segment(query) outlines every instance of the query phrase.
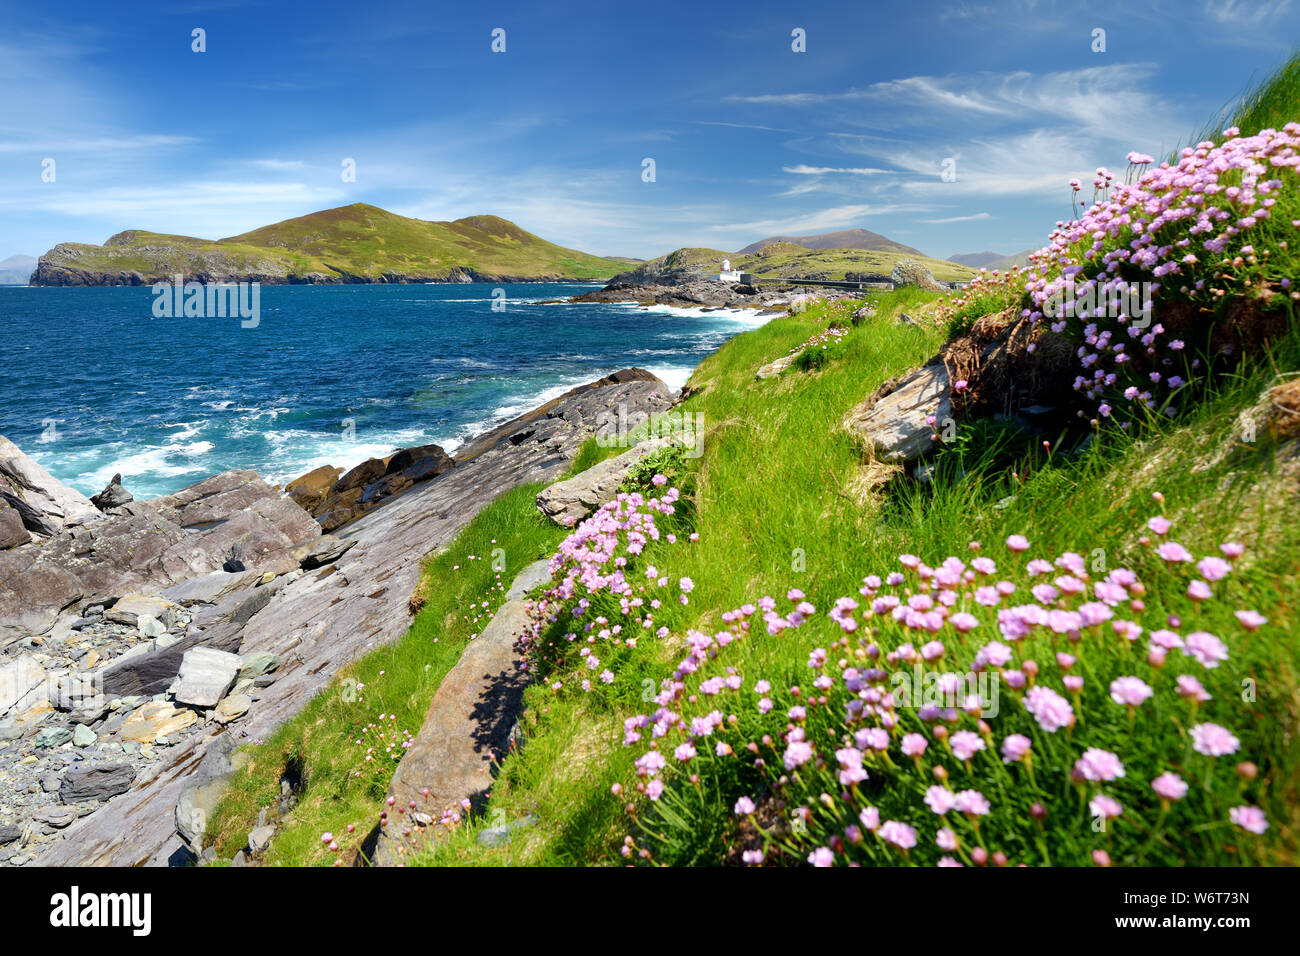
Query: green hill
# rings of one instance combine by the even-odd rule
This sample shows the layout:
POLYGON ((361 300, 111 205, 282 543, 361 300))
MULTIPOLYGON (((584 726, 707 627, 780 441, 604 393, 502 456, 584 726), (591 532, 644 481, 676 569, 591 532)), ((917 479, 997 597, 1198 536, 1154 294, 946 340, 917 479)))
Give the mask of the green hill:
POLYGON ((179 274, 202 282, 257 281, 268 283, 409 282, 438 281, 498 281, 540 279, 590 279, 610 276, 626 267, 626 261, 603 258, 555 245, 498 216, 474 216, 450 222, 435 222, 404 217, 367 204, 359 203, 305 215, 217 241, 137 230, 120 232, 101 245, 64 242, 41 257, 36 271, 36 285, 90 285, 147 284, 179 274))
POLYGON ((849 248, 827 249, 810 249, 788 242, 772 242, 753 254, 732 253, 701 247, 686 247, 646 262, 617 278, 645 282, 692 272, 704 275, 718 272, 724 260, 729 260, 733 268, 765 278, 844 279, 848 273, 888 276, 900 260, 911 259, 925 265, 938 281, 960 281, 972 279, 976 271, 960 264, 893 250, 872 250, 849 248))

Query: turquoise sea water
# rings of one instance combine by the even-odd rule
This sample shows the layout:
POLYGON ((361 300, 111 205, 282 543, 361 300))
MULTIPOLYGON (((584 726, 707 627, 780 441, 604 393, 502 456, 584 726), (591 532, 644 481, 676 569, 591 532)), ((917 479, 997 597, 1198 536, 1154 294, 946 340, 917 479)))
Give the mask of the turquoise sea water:
POLYGON ((766 321, 750 311, 714 311, 589 304, 543 304, 596 286, 526 284, 506 286, 505 310, 492 311, 493 285, 262 286, 259 324, 245 329, 238 318, 154 318, 150 287, 64 288, 0 287, 0 431, 64 482, 89 495, 99 491, 117 471, 137 498, 168 493, 225 468, 253 468, 271 481, 285 482, 323 463, 347 467, 398 447, 434 442, 450 450, 474 435, 580 383, 631 365, 647 368, 678 388, 702 358, 732 335, 766 321))

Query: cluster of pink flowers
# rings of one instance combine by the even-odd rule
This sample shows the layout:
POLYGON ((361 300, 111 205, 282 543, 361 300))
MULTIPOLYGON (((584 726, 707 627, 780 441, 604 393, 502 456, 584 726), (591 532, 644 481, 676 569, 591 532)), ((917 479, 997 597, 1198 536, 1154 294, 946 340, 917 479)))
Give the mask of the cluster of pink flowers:
MULTIPOLYGON (((1118 828, 1130 838, 1121 854, 1142 863, 1148 835, 1199 781, 1197 808, 1218 808, 1219 818, 1195 822, 1262 833, 1268 824, 1262 810, 1250 804, 1227 807, 1242 791, 1212 786, 1215 759, 1237 754, 1242 743, 1228 728, 1197 716, 1211 698, 1200 681, 1229 658, 1228 643, 1203 628, 1186 629, 1176 615, 1148 621, 1148 585, 1129 567, 1092 573, 1082 555, 1067 551, 1052 560, 1030 556, 1031 542, 1015 534, 1006 541, 1005 569, 971 543, 972 558, 948 557, 934 566, 911 554, 900 555, 898 569, 864 577, 857 595, 840 597, 822 614, 794 587, 783 604, 770 596, 725 612, 716 631, 687 630, 685 653, 654 699, 655 709, 625 719, 623 744, 636 749, 634 789, 653 804, 673 785, 697 785, 710 761, 746 761, 759 771, 778 824, 761 825, 757 797, 741 796, 734 808, 761 836, 763 846, 746 848, 743 860, 756 865, 777 856, 818 865, 903 862, 910 854, 939 865, 1007 865, 1013 847, 1023 863, 1109 863, 1116 847, 1094 848, 1088 835, 1118 828), (823 642, 807 653, 808 680, 748 676, 725 662, 726 650, 759 630, 776 636, 814 625, 823 642), (1073 847, 1023 839, 1023 807, 1006 802, 1008 793, 1030 794, 1032 821, 1084 812, 1071 827, 1073 847), (1127 755, 1111 743, 1129 740, 1137 711, 1147 724, 1142 747, 1127 755)), ((1160 541, 1142 538, 1157 563, 1176 573, 1193 567, 1201 580, 1226 578, 1244 550, 1234 542, 1197 561, 1187 548, 1164 538, 1172 526, 1160 517, 1160 541)), ((1246 635, 1267 621, 1255 611, 1240 610, 1236 617, 1246 635)), ((629 834, 622 853, 649 858, 652 852, 629 834)), ((1255 778, 1254 764, 1239 763, 1235 774, 1247 783, 1255 778)))
MULTIPOLYGON (((1096 202, 1076 221, 1058 223, 1048 246, 1033 255, 1025 289, 1031 299, 1022 314, 1034 321, 1049 320, 1053 331, 1078 339, 1081 371, 1074 387, 1097 404, 1099 418, 1110 417, 1121 390, 1126 403, 1177 414, 1167 401, 1202 365, 1183 358, 1185 332, 1151 322, 1150 297, 1164 288, 1161 302, 1177 299, 1208 307, 1231 291, 1246 292, 1247 275, 1268 253, 1257 254, 1251 239, 1271 217, 1280 190, 1297 188, 1296 174, 1300 163, 1300 123, 1289 123, 1281 130, 1268 129, 1244 138, 1235 127, 1226 130, 1221 145, 1208 140, 1182 150, 1176 163, 1165 162, 1126 183, 1111 187, 1112 175, 1099 168, 1096 202), (1131 303, 1136 297, 1148 304, 1139 311, 1131 303)), ((1150 164, 1151 156, 1129 154, 1130 171, 1150 164)), ((1300 299, 1285 276, 1277 284, 1284 294, 1300 299)))
MULTIPOLYGON (((518 643, 522 654, 521 668, 535 672, 554 668, 574 647, 582 676, 578 682, 584 691, 615 682, 617 662, 644 636, 666 637, 669 629, 658 620, 671 607, 688 605, 695 583, 688 577, 671 578, 652 565, 637 568, 634 563, 651 541, 675 544, 699 540, 693 532, 681 538, 660 528, 659 520, 675 514, 680 491, 670 486, 660 496, 647 498, 641 492, 621 493, 583 521, 565 538, 550 561, 553 584, 536 599, 525 602, 531 624, 518 643), (547 643, 545 636, 562 619, 573 629, 564 634, 562 644, 547 643)), ((557 692, 563 689, 563 680, 555 679, 550 686, 557 692)), ((662 488, 667 482, 657 474, 651 484, 662 488)))
POLYGON ((848 328, 837 324, 833 324, 821 332, 815 334, 801 344, 789 350, 790 355, 798 354, 806 349, 820 347, 824 349, 839 342, 848 333, 848 328))

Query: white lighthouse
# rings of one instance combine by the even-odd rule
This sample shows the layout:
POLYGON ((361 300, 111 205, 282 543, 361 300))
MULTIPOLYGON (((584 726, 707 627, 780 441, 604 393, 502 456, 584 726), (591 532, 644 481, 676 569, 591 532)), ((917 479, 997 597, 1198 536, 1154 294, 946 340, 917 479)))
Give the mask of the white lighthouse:
POLYGON ((741 274, 740 270, 732 270, 729 259, 723 259, 721 270, 717 277, 718 281, 727 282, 739 282, 741 278, 741 274))

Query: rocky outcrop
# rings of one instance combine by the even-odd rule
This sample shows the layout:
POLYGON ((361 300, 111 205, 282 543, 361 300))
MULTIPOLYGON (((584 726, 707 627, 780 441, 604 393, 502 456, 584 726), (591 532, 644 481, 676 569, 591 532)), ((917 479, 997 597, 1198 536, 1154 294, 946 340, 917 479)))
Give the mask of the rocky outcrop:
POLYGON ((940 434, 953 419, 951 389, 946 368, 942 362, 936 361, 889 382, 848 414, 844 426, 859 435, 877 460, 890 463, 901 463, 914 460, 935 450, 940 434))
POLYGON ((53 535, 64 529, 99 517, 99 512, 87 498, 53 478, 49 473, 8 439, 0 434, 0 516, 13 511, 8 517, 0 517, 0 537, 23 544, 13 522, 15 516, 27 531, 40 536, 53 535))
POLYGON ((535 498, 539 510, 560 525, 571 526, 589 515, 606 502, 614 498, 633 464, 654 451, 671 443, 671 438, 664 437, 644 441, 614 457, 600 462, 570 479, 553 484, 542 490, 535 498))
MULTIPOLYGON (((23 793, 21 801, 0 800, 0 826, 21 826, 30 840, 6 859, 49 865, 158 865, 190 861, 201 837, 195 815, 214 799, 212 792, 193 794, 178 808, 211 746, 229 732, 238 743, 267 737, 330 683, 339 668, 359 655, 404 635, 412 615, 407 600, 419 582, 424 557, 445 543, 488 502, 519 482, 554 480, 564 472, 583 443, 622 406, 630 422, 668 409, 673 395, 666 385, 642 370, 628 370, 576 389, 466 445, 453 468, 409 487, 346 524, 331 542, 303 551, 291 541, 321 542, 320 526, 292 500, 280 497, 251 473, 229 472, 165 498, 127 504, 136 514, 101 517, 86 529, 61 532, 35 556, 35 545, 0 553, 0 562, 16 558, 27 567, 51 564, 71 577, 63 585, 83 592, 34 639, 51 652, 38 661, 47 675, 59 669, 79 686, 101 680, 102 692, 60 703, 94 712, 88 722, 47 702, 0 720, 0 788, 23 793), (64 750, 34 750, 34 733, 71 728, 85 721, 98 739, 79 754, 92 765, 129 762, 136 775, 128 791, 96 804, 78 804, 78 818, 62 829, 33 819, 55 797, 30 784, 46 773, 54 784, 68 771, 64 750), (170 691, 183 662, 196 648, 239 654, 239 672, 215 708, 187 704, 170 691), (176 608, 161 613, 173 622, 162 637, 147 638, 126 624, 107 621, 91 595, 125 598, 129 591, 164 598, 176 608), (221 572, 219 559, 232 548, 242 551, 248 572, 221 572), (330 563, 304 570, 299 564, 309 552, 330 563), (71 631, 83 613, 97 622, 71 631)), ((0 627, 13 626, 14 607, 0 604, 0 627)), ((36 659, 39 652, 23 643, 22 659, 36 659)))
POLYGON ((107 486, 100 492, 90 498, 91 503, 102 512, 112 513, 134 500, 134 496, 123 487, 121 474, 115 474, 107 486))
MULTIPOLYGON (((385 458, 372 458, 356 466, 329 484, 325 484, 326 469, 320 468, 289 483, 288 489, 291 497, 305 507, 316 517, 324 531, 333 531, 415 484, 438 476, 453 467, 455 462, 440 446, 431 444, 401 450, 385 458)), ((329 469, 337 474, 340 469, 329 469)))
POLYGON ((524 594, 551 578, 547 559, 526 566, 513 582, 506 599, 479 636, 469 642, 455 666, 441 680, 420 730, 405 752, 389 785, 390 805, 409 816, 407 823, 378 828, 375 862, 384 866, 400 864, 405 856, 439 834, 443 811, 463 812, 464 801, 480 809, 492 782, 493 769, 510 745, 512 730, 522 709, 522 694, 528 680, 518 666, 516 641, 529 624, 524 594), (409 827, 410 837, 398 835, 409 827))
POLYGON ((893 268, 890 278, 896 287, 915 285, 927 291, 942 292, 948 291, 948 286, 939 284, 934 278, 930 270, 917 261, 910 259, 902 259, 897 262, 893 268))
POLYGON ((691 272, 658 274, 648 281, 629 273, 616 277, 605 287, 574 297, 573 302, 615 303, 633 302, 645 305, 665 305, 679 307, 752 308, 768 309, 775 308, 789 296, 764 292, 753 286, 736 283, 725 283, 691 272))

